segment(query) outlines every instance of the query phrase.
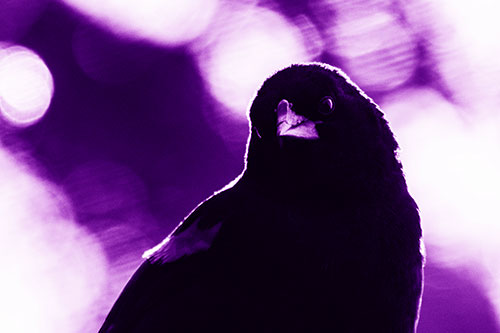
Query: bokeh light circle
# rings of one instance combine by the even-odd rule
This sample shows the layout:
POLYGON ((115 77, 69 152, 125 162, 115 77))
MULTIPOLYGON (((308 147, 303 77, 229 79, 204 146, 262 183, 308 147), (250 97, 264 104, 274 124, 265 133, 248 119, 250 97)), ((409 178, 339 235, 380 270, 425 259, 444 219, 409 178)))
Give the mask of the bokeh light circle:
POLYGON ((218 0, 145 0, 141 1, 127 0, 63 0, 69 5, 94 18, 101 24, 117 34, 138 39, 146 38, 151 41, 161 44, 172 45, 177 45, 188 42, 197 37, 208 27, 218 8, 218 0))
POLYGON ((7 48, 0 50, 0 114, 9 122, 15 125, 22 126, 28 125, 33 123, 40 119, 46 112, 50 104, 53 94, 54 86, 52 76, 49 69, 41 58, 32 51, 24 47, 18 46, 12 46, 7 48))
POLYGON ((500 155, 498 151, 500 120, 491 117, 487 121, 477 120, 473 123, 464 121, 460 108, 447 101, 434 90, 419 88, 402 91, 385 100, 382 106, 385 111, 401 146, 401 155, 410 191, 419 206, 426 243, 433 248, 433 260, 441 265, 454 268, 466 268, 475 272, 477 280, 486 290, 496 307, 498 318, 500 318, 500 265, 498 258, 500 247, 498 240, 500 233, 500 212, 497 207, 499 202, 498 189, 500 185, 500 155))
POLYGON ((404 6, 404 14, 416 34, 420 35, 425 42, 427 55, 431 60, 438 81, 448 92, 453 101, 467 107, 467 113, 472 116, 488 117, 496 117, 500 98, 500 59, 498 55, 500 51, 500 40, 494 32, 500 30, 500 20, 498 20, 498 11, 500 7, 500 2, 489 0, 483 0, 464 2, 459 6, 453 5, 454 1, 444 0, 435 2, 425 1, 415 1, 401 2, 404 6))
POLYGON ((0 332, 25 332, 56 333, 71 332, 80 333, 97 330, 101 320, 99 311, 104 305, 103 295, 107 282, 107 259, 100 243, 88 230, 75 222, 71 206, 65 195, 57 186, 34 175, 33 165, 14 157, 0 146, 0 244, 0 257, 2 265, 0 312, 2 316, 0 323, 0 332))
POLYGON ((328 51, 342 58, 346 66, 345 70, 357 84, 366 90, 375 91, 385 91, 394 89, 410 79, 417 66, 417 56, 415 42, 409 30, 404 26, 390 13, 382 11, 374 12, 355 11, 346 13, 342 12, 337 21, 327 32, 333 42, 329 44, 328 51))
POLYGON ((239 117, 244 116, 247 107, 255 91, 265 79, 276 71, 293 63, 310 60, 308 53, 299 28, 289 22, 278 13, 262 7, 242 6, 238 8, 232 8, 222 15, 212 30, 210 35, 204 36, 204 40, 193 49, 197 57, 200 70, 207 83, 212 94, 220 102, 236 113, 239 117))

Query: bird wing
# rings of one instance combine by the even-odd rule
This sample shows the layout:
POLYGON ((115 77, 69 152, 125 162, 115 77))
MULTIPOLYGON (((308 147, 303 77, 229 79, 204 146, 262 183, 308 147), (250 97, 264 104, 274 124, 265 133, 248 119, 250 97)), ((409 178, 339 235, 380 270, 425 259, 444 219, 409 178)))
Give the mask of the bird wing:
POLYGON ((160 244, 152 249, 146 252, 144 256, 151 262, 164 264, 173 262, 183 257, 195 254, 199 252, 208 250, 210 247, 222 224, 222 219, 218 218, 213 219, 208 216, 202 216, 208 213, 202 214, 199 209, 195 211, 182 223, 160 244), (205 220, 210 219, 210 221, 205 220))
MULTIPOLYGON (((163 332, 165 328, 160 329, 156 326, 159 319, 157 318, 160 311, 172 313, 176 312, 176 308, 181 307, 189 301, 182 290, 191 288, 198 272, 203 270, 208 264, 203 256, 210 248, 224 221, 224 208, 226 193, 219 193, 201 204, 161 243, 156 247, 145 253, 146 259, 130 279, 112 308, 99 332, 100 333, 135 332, 158 331, 163 332)), ((168 332, 175 332, 175 328, 169 328, 168 332)))

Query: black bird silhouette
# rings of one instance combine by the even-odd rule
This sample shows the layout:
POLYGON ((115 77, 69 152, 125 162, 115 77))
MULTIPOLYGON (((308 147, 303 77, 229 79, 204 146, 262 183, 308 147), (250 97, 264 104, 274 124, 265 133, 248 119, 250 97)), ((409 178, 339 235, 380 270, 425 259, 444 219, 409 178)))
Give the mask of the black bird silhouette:
POLYGON ((398 146, 380 108, 338 69, 321 63, 291 65, 268 78, 258 92, 250 109, 251 133, 248 141, 245 170, 233 183, 203 202, 158 246, 147 252, 147 258, 128 283, 103 324, 101 332, 414 332, 418 318, 422 288, 423 257, 420 251, 421 231, 417 206, 409 194, 396 151, 398 146))

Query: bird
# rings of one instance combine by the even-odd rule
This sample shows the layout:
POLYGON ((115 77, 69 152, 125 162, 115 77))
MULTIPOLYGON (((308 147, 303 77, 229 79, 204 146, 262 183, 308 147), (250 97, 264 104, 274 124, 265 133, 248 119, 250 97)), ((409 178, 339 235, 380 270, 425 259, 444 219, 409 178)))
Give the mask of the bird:
POLYGON ((237 178, 201 203, 159 244, 145 253, 143 262, 124 288, 101 327, 99 333, 148 332, 402 332, 416 332, 423 289, 423 270, 425 259, 422 248, 422 234, 418 206, 409 193, 398 152, 399 147, 381 109, 339 68, 319 62, 293 64, 276 72, 266 79, 253 98, 248 113, 250 123, 244 170, 237 178))

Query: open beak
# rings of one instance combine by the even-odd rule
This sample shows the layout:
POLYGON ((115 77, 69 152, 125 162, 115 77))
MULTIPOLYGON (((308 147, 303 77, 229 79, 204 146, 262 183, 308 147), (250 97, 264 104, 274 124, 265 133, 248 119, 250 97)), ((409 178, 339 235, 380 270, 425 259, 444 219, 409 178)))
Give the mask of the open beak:
POLYGON ((303 116, 296 114, 291 108, 291 104, 285 99, 280 101, 276 110, 277 114, 277 136, 289 136, 306 139, 312 140, 319 139, 319 136, 316 130, 315 123, 303 116))

